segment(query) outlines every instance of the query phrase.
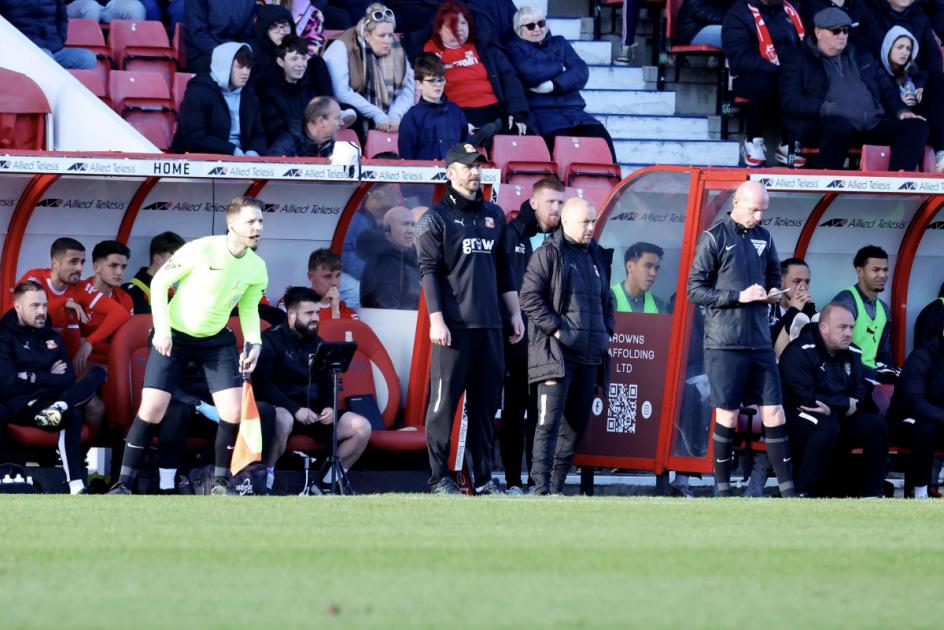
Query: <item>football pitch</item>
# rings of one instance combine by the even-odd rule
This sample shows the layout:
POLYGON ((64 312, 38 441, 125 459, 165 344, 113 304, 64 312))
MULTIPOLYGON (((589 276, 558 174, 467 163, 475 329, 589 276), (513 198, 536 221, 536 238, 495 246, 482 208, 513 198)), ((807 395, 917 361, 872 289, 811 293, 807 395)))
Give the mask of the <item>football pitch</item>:
POLYGON ((784 627, 931 627, 944 621, 944 535, 944 502, 616 498, 452 497, 387 495, 356 497, 130 497, 0 496, 0 628, 387 628, 784 627))

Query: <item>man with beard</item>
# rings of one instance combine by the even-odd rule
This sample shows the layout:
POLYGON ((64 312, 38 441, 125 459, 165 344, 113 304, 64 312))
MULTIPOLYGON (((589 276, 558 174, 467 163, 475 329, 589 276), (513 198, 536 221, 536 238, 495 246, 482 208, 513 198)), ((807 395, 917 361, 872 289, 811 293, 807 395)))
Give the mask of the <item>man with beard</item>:
POLYGON ((401 205, 390 209, 383 217, 383 237, 374 245, 375 253, 366 267, 360 286, 360 300, 363 307, 371 308, 417 310, 420 291, 419 272, 414 245, 415 241, 415 222, 411 210, 401 205))
MULTIPOLYGON (((513 333, 509 310, 502 308, 502 315, 506 338, 504 350, 505 358, 505 375, 502 412, 499 438, 507 489, 510 495, 524 494, 521 474, 522 454, 526 456, 528 474, 531 468, 536 418, 538 414, 536 388, 529 385, 527 366, 527 338, 516 344, 509 343, 513 333), (529 422, 525 425, 525 412, 529 422)), ((533 186, 530 198, 522 202, 518 215, 509 222, 505 241, 505 255, 512 272, 516 287, 520 288, 529 262, 534 251, 535 241, 543 242, 559 225, 564 198, 565 186, 555 177, 548 177, 537 181, 533 186)))
POLYGON ((263 461, 272 476, 277 461, 285 451, 289 437, 293 430, 310 436, 322 444, 330 445, 332 437, 332 423, 338 422, 338 454, 345 472, 351 468, 366 448, 371 432, 370 422, 361 415, 349 411, 338 414, 333 407, 333 382, 329 372, 312 379, 309 373, 309 360, 322 340, 317 334, 319 316, 322 312, 319 296, 308 287, 291 287, 286 292, 283 300, 287 313, 287 322, 271 328, 263 333, 263 348, 253 382, 261 414, 269 404, 275 408, 276 419, 274 437, 269 444, 264 444, 263 461))

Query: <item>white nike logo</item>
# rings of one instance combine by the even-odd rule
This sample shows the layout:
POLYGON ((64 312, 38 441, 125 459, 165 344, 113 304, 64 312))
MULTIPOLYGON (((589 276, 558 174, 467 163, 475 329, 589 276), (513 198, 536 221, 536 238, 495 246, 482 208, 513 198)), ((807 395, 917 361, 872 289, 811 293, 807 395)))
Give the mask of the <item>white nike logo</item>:
POLYGON ((234 446, 226 446, 227 450, 234 450, 234 446))
POLYGON ((725 251, 728 251, 737 246, 735 245, 730 245, 732 246, 727 246, 725 247, 725 251))
POLYGON ((144 446, 139 446, 129 443, 127 443, 127 446, 131 448, 140 449, 144 449, 144 446))
POLYGON ((724 459, 716 459, 717 464, 718 463, 722 463, 727 462, 731 460, 731 458, 728 458, 724 459))
POLYGON ((791 460, 791 458, 784 458, 783 461, 785 463, 790 462, 791 460))

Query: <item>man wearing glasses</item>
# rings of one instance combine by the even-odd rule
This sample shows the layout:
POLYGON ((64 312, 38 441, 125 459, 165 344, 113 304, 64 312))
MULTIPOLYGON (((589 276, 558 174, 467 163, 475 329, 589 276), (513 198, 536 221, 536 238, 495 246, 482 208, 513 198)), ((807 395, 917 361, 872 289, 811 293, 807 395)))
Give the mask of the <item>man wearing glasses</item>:
POLYGON ((863 144, 891 145, 889 171, 915 170, 923 156, 929 130, 926 120, 910 111, 901 99, 895 86, 884 76, 882 66, 868 53, 847 48, 850 30, 856 26, 845 12, 835 7, 828 7, 814 15, 814 38, 807 40, 800 48, 800 53, 785 60, 781 75, 781 108, 789 133, 804 146, 820 146, 820 168, 841 169, 851 147, 863 144))

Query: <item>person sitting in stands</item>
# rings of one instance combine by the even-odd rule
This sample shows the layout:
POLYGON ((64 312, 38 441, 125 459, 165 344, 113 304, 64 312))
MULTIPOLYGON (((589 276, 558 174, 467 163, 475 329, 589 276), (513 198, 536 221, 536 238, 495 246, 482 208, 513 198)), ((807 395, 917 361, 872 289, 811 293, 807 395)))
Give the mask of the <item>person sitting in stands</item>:
POLYGON ((21 0, 0 0, 0 15, 61 66, 67 69, 94 69, 97 64, 97 57, 92 51, 81 48, 64 47, 68 34, 68 16, 65 0, 32 0, 28 2, 21 0))
POLYGON ((248 43, 253 37, 253 23, 256 6, 255 0, 186 0, 184 37, 189 71, 198 74, 210 71, 213 52, 219 45, 229 42, 248 43))

